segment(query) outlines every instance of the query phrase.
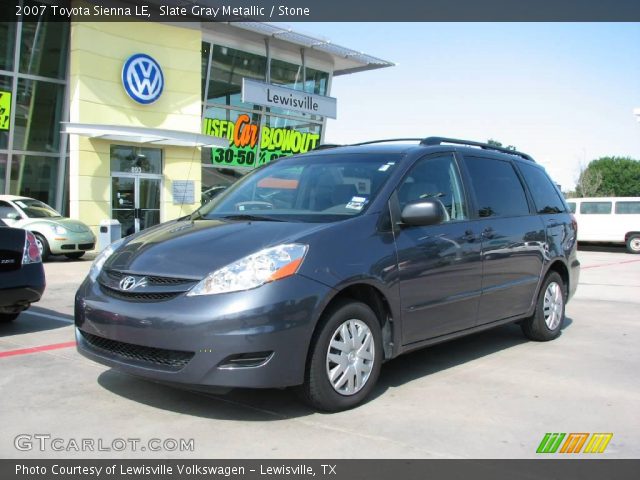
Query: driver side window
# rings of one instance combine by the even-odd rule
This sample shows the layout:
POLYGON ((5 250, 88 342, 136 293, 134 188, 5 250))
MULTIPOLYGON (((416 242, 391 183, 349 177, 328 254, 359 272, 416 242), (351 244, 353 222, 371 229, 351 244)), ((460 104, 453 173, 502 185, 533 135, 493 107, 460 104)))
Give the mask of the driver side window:
POLYGON ((464 197, 464 193, 458 169, 452 154, 441 154, 436 156, 432 156, 419 160, 410 171, 398 189, 398 199, 402 210, 408 203, 427 198, 436 198, 442 202, 448 215, 447 221, 468 219, 467 208, 464 197))

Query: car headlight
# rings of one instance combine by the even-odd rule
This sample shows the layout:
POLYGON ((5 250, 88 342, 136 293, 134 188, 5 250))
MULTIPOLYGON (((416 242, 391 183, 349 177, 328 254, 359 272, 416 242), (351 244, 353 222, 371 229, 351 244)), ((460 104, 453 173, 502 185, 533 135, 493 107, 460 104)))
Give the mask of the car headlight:
POLYGON ((52 226, 52 227, 55 233, 59 235, 63 235, 67 234, 67 229, 62 226, 58 225, 52 226))
POLYGON ((95 259, 90 269, 89 274, 90 279, 95 282, 103 267, 108 258, 118 249, 125 239, 123 238, 111 244, 104 249, 95 259))
POLYGON ((246 290, 258 287, 266 283, 291 276, 296 273, 302 263, 308 248, 307 245, 295 244, 286 244, 264 249, 232 263, 211 273, 196 285, 187 295, 189 296, 208 295, 246 290))

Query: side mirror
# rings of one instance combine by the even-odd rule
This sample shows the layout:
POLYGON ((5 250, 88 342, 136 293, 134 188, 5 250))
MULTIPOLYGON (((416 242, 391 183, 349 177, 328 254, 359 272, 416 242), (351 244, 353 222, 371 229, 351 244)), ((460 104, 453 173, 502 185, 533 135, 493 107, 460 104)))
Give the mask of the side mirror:
POLYGON ((402 211, 401 218, 402 224, 410 226, 426 226, 438 224, 444 222, 447 218, 447 214, 444 206, 441 201, 436 198, 428 198, 408 203, 402 211))
POLYGON ((15 212, 11 212, 7 214, 6 218, 12 220, 18 220, 21 218, 19 214, 15 212))

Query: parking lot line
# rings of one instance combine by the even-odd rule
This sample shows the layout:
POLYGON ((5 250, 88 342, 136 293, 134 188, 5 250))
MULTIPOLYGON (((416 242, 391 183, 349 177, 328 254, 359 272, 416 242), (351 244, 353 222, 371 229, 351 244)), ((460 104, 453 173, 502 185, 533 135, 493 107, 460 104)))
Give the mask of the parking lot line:
POLYGON ((70 342, 66 342, 25 348, 0 352, 0 358, 13 356, 34 353, 72 347, 76 345, 75 340, 70 342))
POLYGON ((582 266, 581 269, 587 269, 604 267, 609 266, 639 262, 640 262, 640 259, 636 259, 632 260, 628 260, 616 262, 601 264, 592 265, 586 266, 582 266))

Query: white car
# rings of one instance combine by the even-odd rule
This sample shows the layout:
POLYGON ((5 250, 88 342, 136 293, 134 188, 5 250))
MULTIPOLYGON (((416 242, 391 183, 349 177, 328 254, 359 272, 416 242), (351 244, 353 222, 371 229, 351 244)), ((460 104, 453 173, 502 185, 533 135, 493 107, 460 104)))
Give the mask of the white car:
POLYGON ((30 231, 34 234, 43 261, 50 255, 64 255, 71 259, 77 259, 83 256, 86 251, 95 249, 96 237, 88 226, 82 222, 64 217, 50 206, 38 200, 26 197, 9 195, 0 195, 0 219, 10 227, 22 228, 30 231))

